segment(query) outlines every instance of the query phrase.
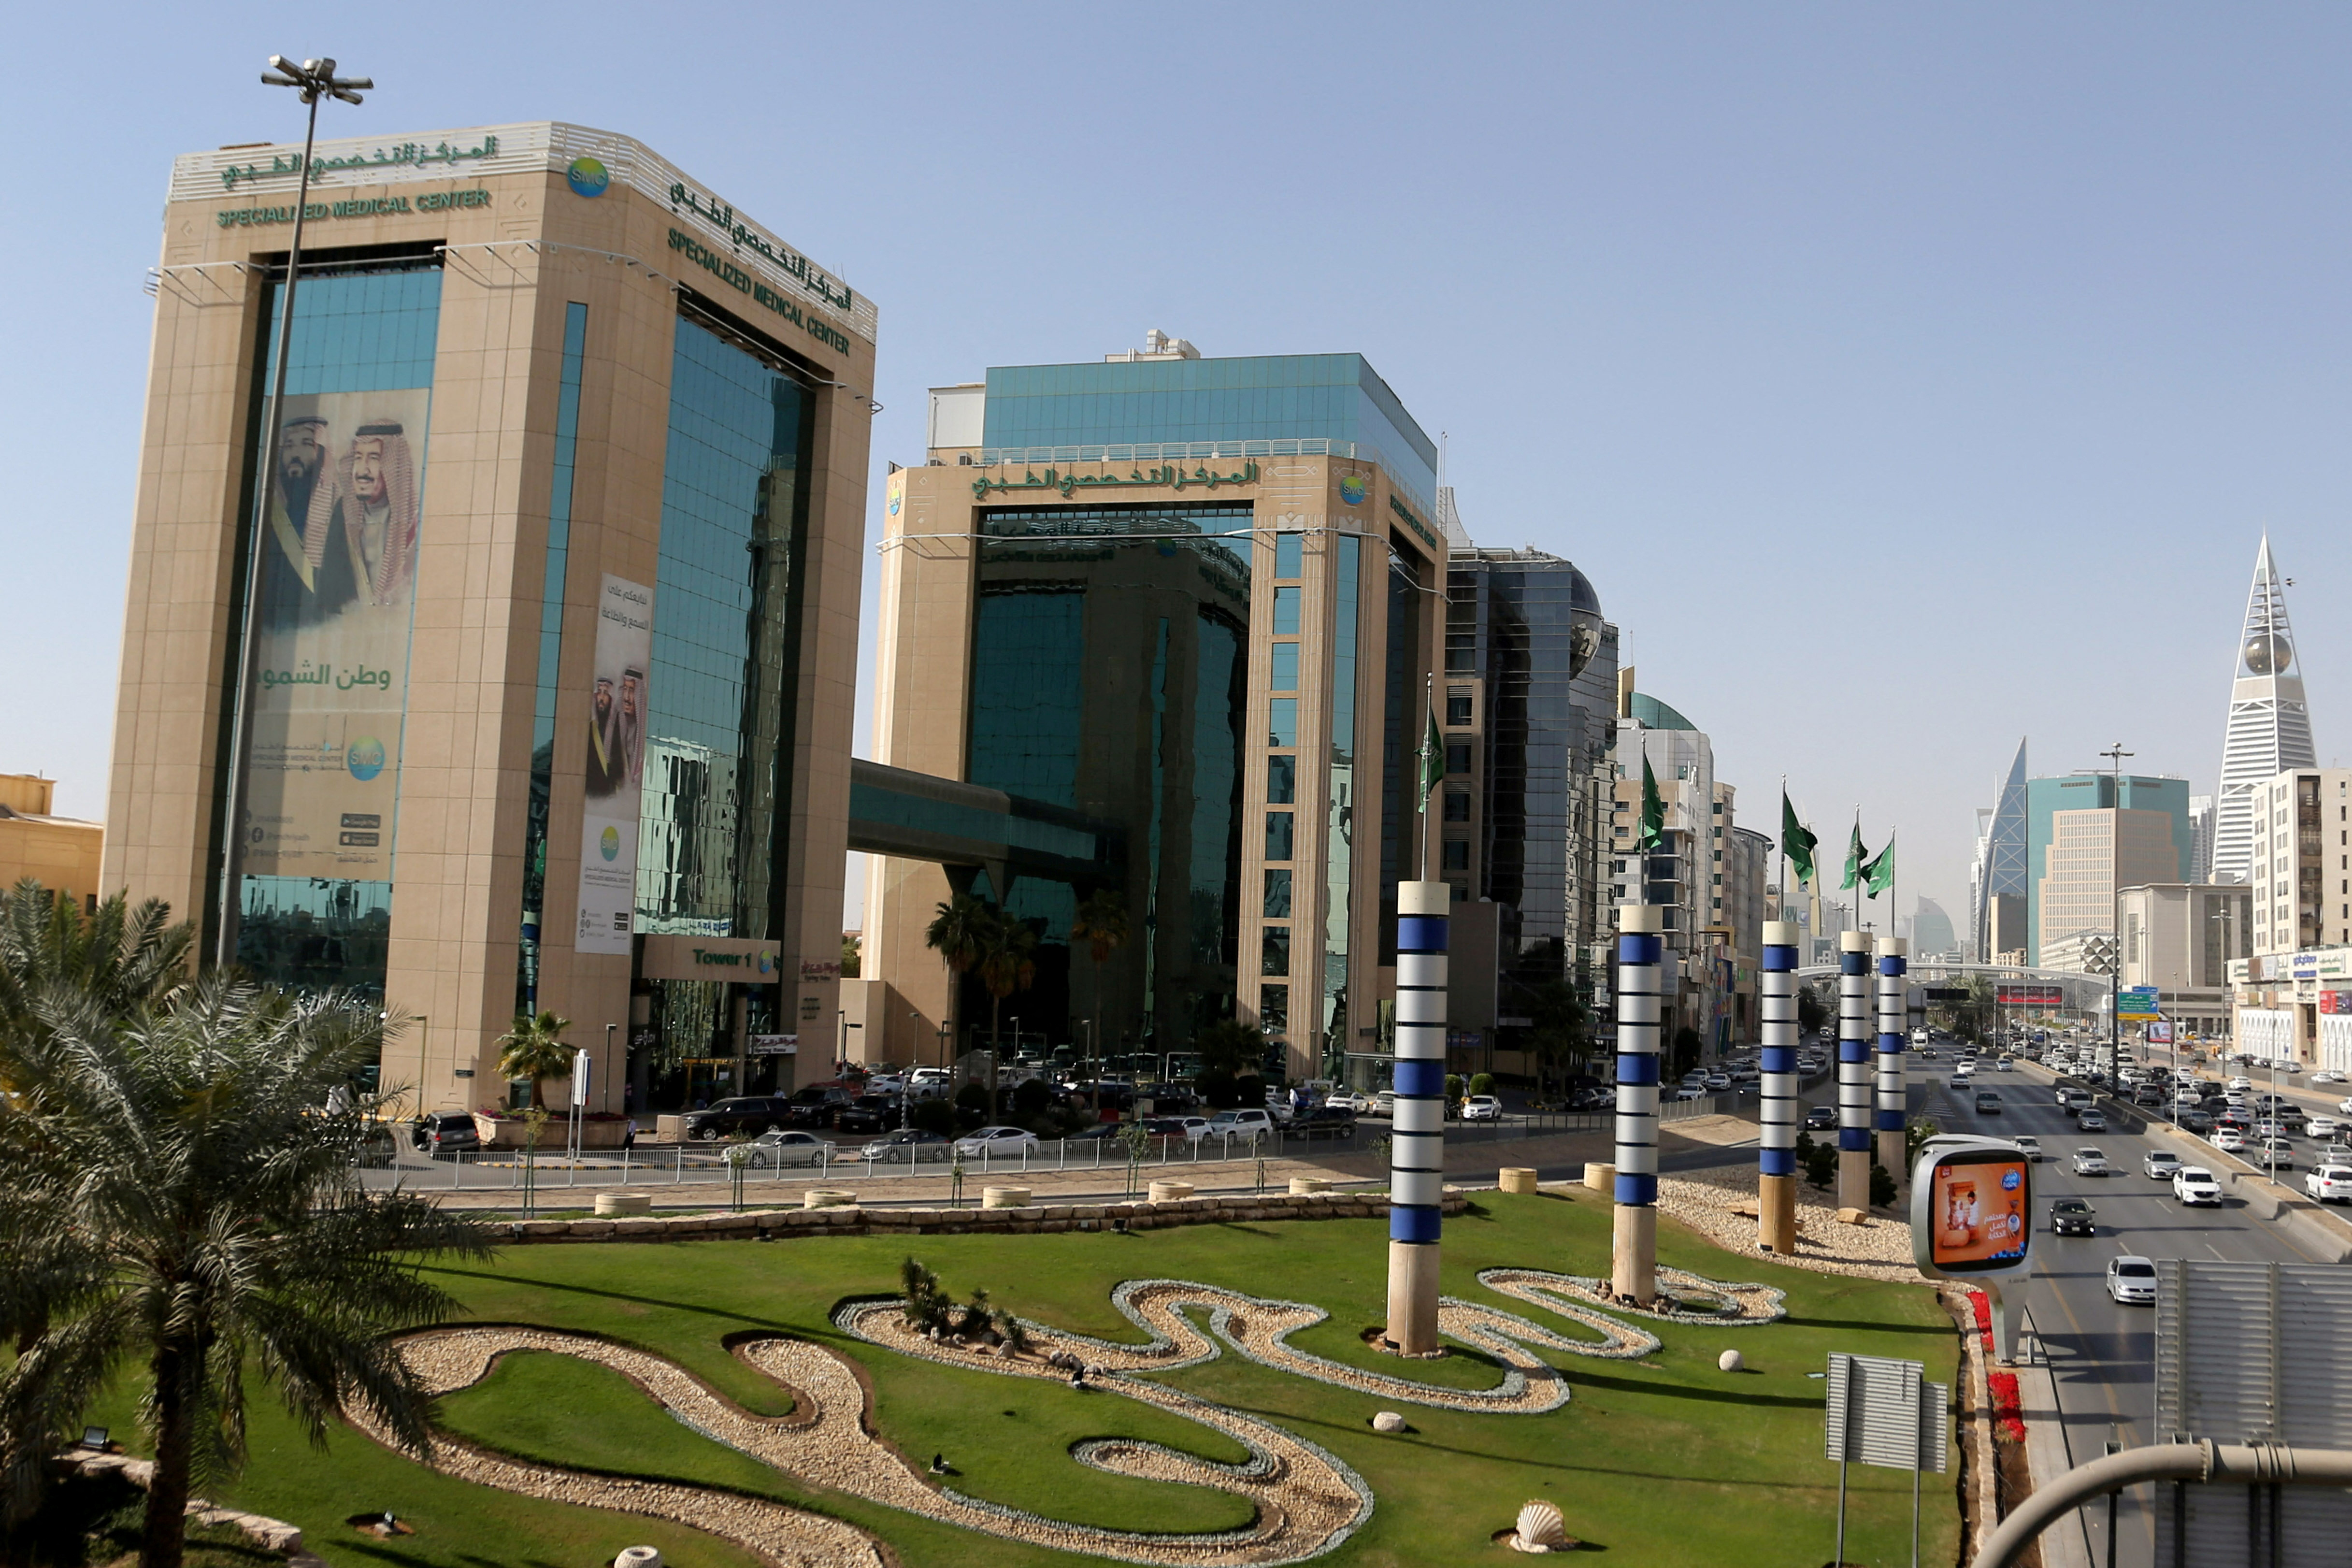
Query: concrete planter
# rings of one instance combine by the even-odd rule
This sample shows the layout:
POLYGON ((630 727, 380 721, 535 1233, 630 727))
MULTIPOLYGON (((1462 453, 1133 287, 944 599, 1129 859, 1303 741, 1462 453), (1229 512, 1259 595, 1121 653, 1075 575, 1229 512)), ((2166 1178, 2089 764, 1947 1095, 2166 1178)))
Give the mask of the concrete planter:
POLYGON ((1537 1169, 1529 1167, 1506 1167, 1500 1169, 1498 1176, 1498 1189, 1505 1193, 1532 1194, 1538 1191, 1537 1169))
POLYGON ((1149 1201, 1154 1205, 1178 1203, 1193 1196, 1195 1189, 1192 1184, 1178 1181, 1154 1180, 1149 1185, 1149 1201))
POLYGON ((982 1207, 992 1210, 1025 1208, 1030 1205, 1033 1189, 1025 1187, 1005 1186, 988 1186, 983 1189, 982 1207))
POLYGON ((804 1209, 835 1209, 854 1206, 856 1201, 856 1194, 845 1190, 817 1188, 810 1188, 803 1191, 803 1201, 804 1209))
POLYGON ((1288 1181, 1288 1194, 1295 1196, 1314 1195, 1329 1192, 1331 1187, 1330 1179, 1312 1176, 1291 1176, 1288 1181))
POLYGON ((651 1194, 626 1193, 600 1193, 594 1198, 594 1213, 600 1217, 648 1215, 651 1209, 651 1194))
POLYGON ((1587 1163, 1584 1167, 1583 1184, 1589 1189, 1605 1194, 1613 1193, 1616 1171, 1613 1163, 1587 1163))

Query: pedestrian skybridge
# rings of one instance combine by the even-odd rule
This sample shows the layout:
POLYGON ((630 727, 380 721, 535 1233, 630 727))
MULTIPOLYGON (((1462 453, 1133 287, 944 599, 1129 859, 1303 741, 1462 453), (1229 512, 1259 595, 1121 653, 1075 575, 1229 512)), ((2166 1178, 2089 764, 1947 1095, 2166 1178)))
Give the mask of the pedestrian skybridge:
POLYGON ((848 848, 871 854, 934 862, 948 867, 959 890, 969 885, 971 871, 986 870, 995 899, 1003 900, 1015 879, 1030 876, 1085 889, 1123 889, 1126 879, 1125 830, 1120 825, 1045 802, 860 759, 852 759, 848 848))

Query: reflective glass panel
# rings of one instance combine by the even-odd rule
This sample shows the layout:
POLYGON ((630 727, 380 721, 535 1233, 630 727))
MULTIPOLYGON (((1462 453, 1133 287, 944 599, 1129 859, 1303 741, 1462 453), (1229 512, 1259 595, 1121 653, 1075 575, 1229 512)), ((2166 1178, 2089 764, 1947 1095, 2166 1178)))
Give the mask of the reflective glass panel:
POLYGON ((1292 871, 1287 868, 1269 868, 1265 871, 1264 916, 1272 919, 1288 919, 1291 914, 1291 888, 1292 871))
POLYGON ((1268 804, 1294 804, 1296 797, 1296 779, 1297 759, 1295 755, 1278 753, 1268 756, 1266 798, 1268 804))
POLYGON ((1299 689, 1298 680, 1300 645, 1295 642, 1276 642, 1271 647, 1269 690, 1280 692, 1296 692, 1299 689))
POLYGON ((1265 817, 1265 859, 1273 861, 1287 861, 1293 858, 1294 814, 1288 811, 1268 811, 1265 817))
POLYGON ((1269 700, 1267 743, 1272 746, 1295 747, 1297 742, 1297 700, 1294 698, 1276 698, 1269 700))
POLYGON ((1286 975, 1289 973, 1290 931, 1287 927, 1267 926, 1262 929, 1261 973, 1266 975, 1286 975))
POLYGON ((1277 533, 1275 538, 1276 563, 1275 574, 1277 579, 1297 579, 1302 575, 1302 535, 1297 532, 1277 533))
POLYGON ((1300 605, 1302 590, 1297 586, 1275 588, 1272 610, 1272 633, 1276 636, 1297 636, 1300 630, 1300 605))

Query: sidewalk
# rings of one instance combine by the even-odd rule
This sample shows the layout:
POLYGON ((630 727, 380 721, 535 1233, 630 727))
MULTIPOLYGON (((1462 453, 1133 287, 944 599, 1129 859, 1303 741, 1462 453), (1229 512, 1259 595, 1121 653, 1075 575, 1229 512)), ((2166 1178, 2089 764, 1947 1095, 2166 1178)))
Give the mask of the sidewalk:
MULTIPOLYGON (((2056 1375, 2037 1331, 2030 1326, 2020 1336, 2021 1363, 2013 1369, 2018 1375, 2021 1409, 2026 1430, 2026 1454, 2033 1486, 2038 1491, 2079 1462, 2072 1453, 2058 1399, 2056 1375)), ((2079 1509, 2052 1524, 2039 1538, 2043 1568, 2096 1568, 2084 1518, 2079 1509)))

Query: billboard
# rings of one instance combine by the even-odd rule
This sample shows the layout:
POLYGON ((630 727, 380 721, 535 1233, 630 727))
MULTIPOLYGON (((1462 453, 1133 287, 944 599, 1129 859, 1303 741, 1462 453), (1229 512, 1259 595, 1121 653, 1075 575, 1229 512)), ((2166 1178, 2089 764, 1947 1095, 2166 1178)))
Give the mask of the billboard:
POLYGON ((1914 1258, 1922 1273, 1932 1278, 2021 1275, 2031 1266, 2032 1170, 2023 1152, 2012 1142, 1972 1136, 1935 1139, 1928 1143, 1913 1173, 1912 1222, 1914 1258))
POLYGON ((588 725, 575 952, 627 956, 631 950, 649 689, 653 589, 607 574, 602 576, 588 725))
POLYGON ((2160 1016, 2158 990, 2154 987, 2125 987, 2116 995, 2117 1017, 2126 1020, 2145 1021, 2160 1016))
POLYGON ((245 876, 389 882, 409 668, 429 387, 293 395, 284 401, 277 472, 272 476, 261 542, 241 861, 245 876))
POLYGON ((2063 987, 2052 984, 2000 984, 1996 986, 1996 1001, 2003 1007, 2060 1007, 2063 1004, 2063 987))

